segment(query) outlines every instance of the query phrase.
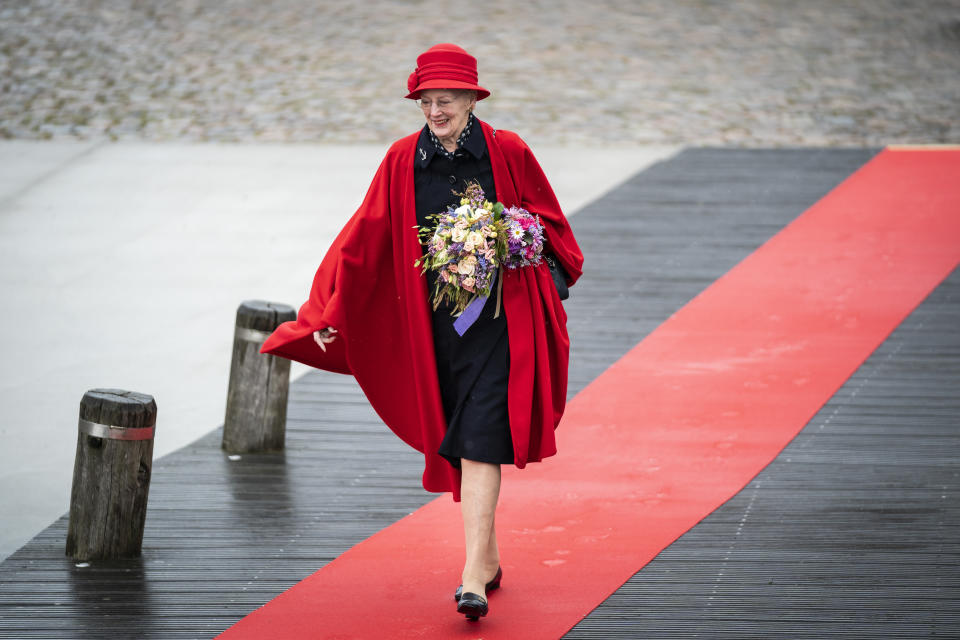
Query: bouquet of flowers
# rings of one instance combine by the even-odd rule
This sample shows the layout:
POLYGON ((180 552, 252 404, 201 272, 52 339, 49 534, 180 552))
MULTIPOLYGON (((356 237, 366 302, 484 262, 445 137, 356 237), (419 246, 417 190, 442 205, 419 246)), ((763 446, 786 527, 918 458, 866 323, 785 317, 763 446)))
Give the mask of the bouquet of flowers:
POLYGON ((538 265, 542 260, 541 256, 544 243, 544 229, 538 217, 521 208, 515 206, 504 210, 501 221, 506 237, 507 246, 505 252, 501 252, 501 263, 508 268, 513 269, 521 267, 538 265))
MULTIPOLYGON (((431 270, 438 272, 432 307, 436 310, 445 299, 453 305, 452 315, 459 316, 476 302, 481 306, 490 295, 497 268, 503 266, 513 269, 540 264, 544 240, 544 229, 538 217, 516 206, 507 208, 500 202, 494 203, 487 200, 480 185, 472 181, 461 196, 460 206, 451 205, 447 211, 427 217, 436 221, 434 227, 417 228, 426 250, 425 255, 416 261, 415 266, 421 265, 424 273, 431 270)), ((499 288, 497 315, 499 314, 499 288)))

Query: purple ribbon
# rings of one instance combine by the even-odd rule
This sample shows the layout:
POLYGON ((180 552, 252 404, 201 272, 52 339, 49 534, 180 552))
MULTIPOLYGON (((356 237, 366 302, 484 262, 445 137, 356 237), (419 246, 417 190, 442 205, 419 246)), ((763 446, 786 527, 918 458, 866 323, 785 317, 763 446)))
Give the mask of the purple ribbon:
POLYGON ((463 335, 478 318, 489 296, 475 297, 454 322, 453 325, 458 334, 462 337, 463 335))
MULTIPOLYGON (((467 330, 475 323, 484 307, 490 295, 474 298, 461 313, 459 317, 454 321, 453 325, 458 334, 462 337, 467 330)), ((498 318, 500 314, 502 279, 495 268, 493 275, 494 286, 497 288, 497 305, 494 318, 498 318)))

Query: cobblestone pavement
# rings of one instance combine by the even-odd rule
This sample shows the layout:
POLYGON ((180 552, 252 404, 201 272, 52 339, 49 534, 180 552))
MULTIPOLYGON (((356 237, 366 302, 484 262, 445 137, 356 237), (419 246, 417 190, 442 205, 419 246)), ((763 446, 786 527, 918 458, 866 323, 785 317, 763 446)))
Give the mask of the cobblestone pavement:
POLYGON ((386 142, 420 126, 420 111, 402 96, 417 53, 439 41, 456 41, 480 58, 481 83, 494 93, 477 111, 498 127, 515 129, 535 140, 563 144, 879 145, 889 143, 960 143, 960 1, 846 0, 637 1, 619 0, 494 0, 482 3, 385 0, 362 2, 291 0, 164 0, 3 0, 0 11, 0 138, 45 138, 321 142, 386 142))

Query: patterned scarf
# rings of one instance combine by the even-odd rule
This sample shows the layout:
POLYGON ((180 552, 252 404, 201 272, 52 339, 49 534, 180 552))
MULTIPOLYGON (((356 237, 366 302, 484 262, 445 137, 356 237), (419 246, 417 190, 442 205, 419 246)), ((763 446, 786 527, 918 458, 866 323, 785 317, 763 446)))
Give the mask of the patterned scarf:
POLYGON ((467 122, 462 132, 457 140, 457 148, 453 153, 447 150, 429 127, 428 130, 430 138, 435 146, 438 153, 442 154, 446 158, 452 160, 457 152, 468 138, 471 132, 475 117, 471 111, 468 116, 467 122))

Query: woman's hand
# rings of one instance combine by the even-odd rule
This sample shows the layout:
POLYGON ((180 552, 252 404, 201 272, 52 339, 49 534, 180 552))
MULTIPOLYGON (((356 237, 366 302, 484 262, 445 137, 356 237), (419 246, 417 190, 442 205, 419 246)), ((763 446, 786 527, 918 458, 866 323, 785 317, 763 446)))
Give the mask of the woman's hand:
POLYGON ((326 350, 326 344, 332 343, 336 338, 337 330, 332 327, 327 327, 326 329, 318 330, 313 333, 313 337, 315 341, 325 353, 326 350))

